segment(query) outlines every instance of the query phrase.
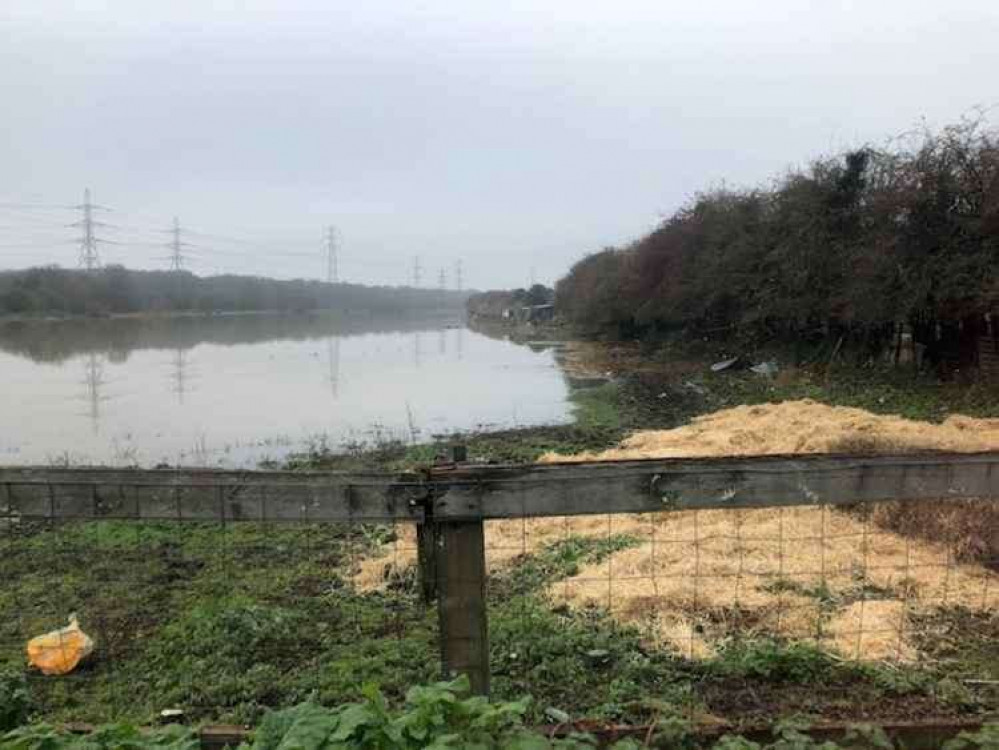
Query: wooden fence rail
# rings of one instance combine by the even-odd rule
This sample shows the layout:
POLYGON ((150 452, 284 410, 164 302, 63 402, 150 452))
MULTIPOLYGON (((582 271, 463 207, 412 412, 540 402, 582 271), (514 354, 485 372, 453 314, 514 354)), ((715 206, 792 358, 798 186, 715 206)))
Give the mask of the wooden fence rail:
POLYGON ((102 469, 31 467, 0 467, 0 518, 32 520, 107 519, 235 522, 246 521, 317 522, 412 522, 418 524, 418 543, 423 595, 438 600, 443 665, 446 674, 467 673, 475 690, 488 693, 489 676, 483 521, 492 519, 658 512, 689 509, 758 508, 934 499, 999 498, 999 453, 929 453, 897 456, 834 455, 642 460, 506 466, 453 463, 408 473, 233 471, 190 469, 102 469))

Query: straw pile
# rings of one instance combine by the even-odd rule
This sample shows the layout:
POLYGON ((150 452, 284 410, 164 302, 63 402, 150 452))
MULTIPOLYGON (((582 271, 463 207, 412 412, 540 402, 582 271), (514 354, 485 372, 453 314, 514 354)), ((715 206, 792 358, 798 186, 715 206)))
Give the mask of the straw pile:
MULTIPOLYGON (((917 538, 911 528, 904 535, 879 526, 879 509, 864 517, 819 507, 726 511, 687 511, 649 515, 520 520, 486 523, 487 562, 493 569, 514 563, 517 557, 571 535, 595 537, 623 533, 637 537, 641 543, 579 570, 578 574, 551 587, 551 599, 577 607, 595 605, 608 608, 619 620, 641 626, 649 636, 693 658, 711 657, 721 640, 731 635, 774 635, 811 640, 848 658, 909 660, 918 656, 911 640, 914 617, 944 603, 987 611, 999 604, 999 576, 978 564, 957 561, 954 544, 917 538)), ((546 455, 541 461, 835 452, 968 451, 999 449, 999 421, 953 417, 938 425, 873 414, 861 410, 826 406, 807 400, 777 404, 738 407, 699 418, 689 425, 673 430, 637 433, 607 452, 577 456, 546 455)), ((382 557, 362 561, 357 583, 365 589, 381 585, 390 569, 415 562, 415 540, 409 530, 382 557)), ((890 505, 883 517, 896 523, 907 514, 890 505)))
POLYGON ((696 418, 687 426, 670 430, 638 432, 624 440, 619 447, 599 453, 586 453, 567 456, 547 453, 540 462, 563 461, 616 460, 658 457, 739 456, 808 453, 853 452, 979 451, 999 449, 999 419, 976 419, 964 416, 952 416, 940 425, 872 413, 861 409, 829 406, 806 399, 798 401, 736 407, 696 418))

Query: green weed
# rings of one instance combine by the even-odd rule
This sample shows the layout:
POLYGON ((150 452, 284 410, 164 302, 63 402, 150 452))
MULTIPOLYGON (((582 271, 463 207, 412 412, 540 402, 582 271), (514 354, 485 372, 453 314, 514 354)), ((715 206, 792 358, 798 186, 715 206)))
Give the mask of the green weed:
POLYGON ((20 672, 8 667, 0 669, 0 732, 7 731, 19 726, 27 721, 32 707, 32 703, 25 676, 20 672))
POLYGON ((810 644, 794 642, 785 644, 772 639, 745 640, 734 640, 728 641, 710 667, 711 671, 721 676, 746 678, 770 681, 788 681, 808 684, 838 669, 838 663, 829 654, 810 644))

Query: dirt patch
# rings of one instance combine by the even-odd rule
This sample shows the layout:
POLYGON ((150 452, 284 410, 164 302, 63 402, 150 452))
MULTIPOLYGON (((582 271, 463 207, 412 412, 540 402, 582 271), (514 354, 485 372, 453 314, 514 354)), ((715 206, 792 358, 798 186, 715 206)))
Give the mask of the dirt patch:
POLYGON ((839 685, 821 685, 789 683, 775 684, 755 679, 726 678, 706 680, 699 684, 698 691, 711 713, 729 718, 734 731, 759 721, 759 717, 821 716, 824 721, 869 722, 924 720, 928 717, 941 721, 961 714, 958 709, 946 705, 935 696, 913 695, 894 695, 872 687, 860 680, 839 685))
POLYGON ((691 377, 704 371, 704 361, 677 359, 674 355, 667 359, 661 358, 655 349, 638 342, 621 342, 569 341, 559 350, 558 357, 563 371, 571 377, 591 378, 596 377, 608 378, 625 375, 632 376, 653 376, 660 382, 691 377))

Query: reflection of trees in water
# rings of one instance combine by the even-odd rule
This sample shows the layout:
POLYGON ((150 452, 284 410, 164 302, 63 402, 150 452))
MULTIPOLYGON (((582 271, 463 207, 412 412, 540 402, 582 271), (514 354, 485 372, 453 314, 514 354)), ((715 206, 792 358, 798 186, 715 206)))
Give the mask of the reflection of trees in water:
MULTIPOLYGON (((533 331, 529 329, 517 329, 503 323, 478 320, 473 321, 469 320, 467 328, 473 332, 494 340, 503 341, 527 347, 533 352, 538 353, 560 348, 564 344, 557 340, 553 341, 543 340, 532 340, 533 331)), ((539 336, 545 336, 541 332, 539 336)))
POLYGON ((145 349, 188 349, 202 343, 226 345, 248 344, 277 340, 310 340, 376 333, 408 332, 438 328, 444 322, 457 322, 452 314, 414 314, 394 316, 365 314, 347 315, 315 313, 309 314, 235 314, 121 318, 100 320, 22 321, 0 324, 0 351, 29 358, 37 362, 60 363, 79 354, 100 353, 113 362, 124 362, 133 351, 145 349))

